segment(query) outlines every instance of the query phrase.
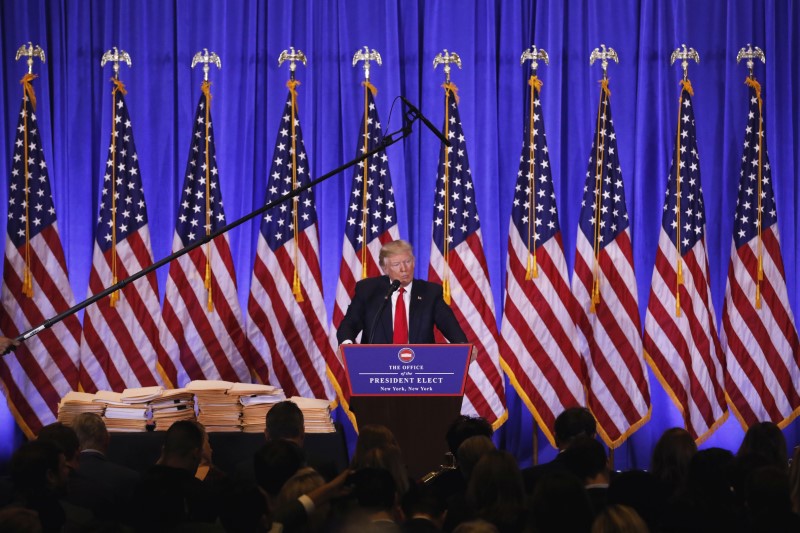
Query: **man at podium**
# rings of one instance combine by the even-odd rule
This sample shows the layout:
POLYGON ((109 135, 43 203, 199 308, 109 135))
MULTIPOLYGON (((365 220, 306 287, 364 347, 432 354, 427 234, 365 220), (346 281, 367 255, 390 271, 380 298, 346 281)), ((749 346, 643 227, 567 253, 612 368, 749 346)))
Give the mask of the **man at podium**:
POLYGON ((412 245, 402 239, 384 244, 379 253, 379 264, 385 275, 357 281, 351 302, 337 332, 338 344, 353 343, 361 332, 361 344, 430 344, 435 342, 434 326, 452 343, 467 343, 467 339, 453 312, 443 299, 442 285, 413 278, 415 262, 412 245))

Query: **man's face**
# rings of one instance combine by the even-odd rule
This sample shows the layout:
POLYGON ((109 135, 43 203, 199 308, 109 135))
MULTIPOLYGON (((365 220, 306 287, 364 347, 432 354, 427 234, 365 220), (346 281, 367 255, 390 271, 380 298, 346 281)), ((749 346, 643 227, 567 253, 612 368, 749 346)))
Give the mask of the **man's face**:
POLYGON ((392 280, 399 280, 404 287, 408 285, 413 279, 414 267, 415 264, 413 255, 407 251, 388 256, 384 259, 383 268, 384 273, 392 280))

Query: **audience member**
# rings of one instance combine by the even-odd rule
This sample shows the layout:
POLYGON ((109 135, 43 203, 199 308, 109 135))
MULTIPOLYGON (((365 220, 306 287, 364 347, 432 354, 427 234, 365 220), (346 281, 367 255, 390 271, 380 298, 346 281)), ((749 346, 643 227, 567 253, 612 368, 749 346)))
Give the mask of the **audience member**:
POLYGON ((611 505, 603 509, 595 519, 592 525, 591 533, 649 533, 649 529, 644 521, 633 508, 622 505, 611 505))
POLYGON ((528 519, 528 531, 535 533, 585 533, 590 530, 594 517, 588 497, 579 479, 567 470, 549 472, 544 475, 537 484, 531 498, 528 519))
POLYGON ((293 442, 302 448, 304 443, 305 432, 304 421, 304 415, 298 406, 293 402, 286 400, 275 404, 268 411, 266 417, 265 436, 267 441, 274 440, 287 440, 293 442))
POLYGON ((376 448, 382 448, 390 446, 398 447, 397 441, 390 429, 382 425, 365 425, 359 428, 359 432, 350 466, 357 469, 363 462, 364 455, 369 451, 376 448))
POLYGON ((472 520, 474 521, 464 522, 454 529, 452 533, 499 533, 497 527, 490 523, 484 520, 472 520))
POLYGON ((649 472, 635 470, 619 473, 609 484, 607 505, 618 504, 625 505, 634 509, 647 524, 650 529, 655 529, 662 520, 666 502, 662 498, 662 492, 659 484, 649 472))
POLYGON ((195 475, 203 454, 203 431, 192 421, 185 420, 176 422, 167 430, 161 456, 157 464, 146 471, 134 492, 133 521, 140 531, 166 531, 180 526, 185 528, 216 522, 218 511, 214 495, 195 475))
POLYGON ((753 425, 748 429, 737 453, 737 458, 743 458, 749 456, 759 456, 767 461, 766 463, 784 471, 788 469, 788 458, 786 442, 782 432, 778 426, 771 422, 760 422, 753 425))
POLYGON ((0 510, 0 532, 7 533, 43 533, 42 525, 37 512, 23 507, 13 506, 8 506, 0 510))
POLYGON ((790 478, 790 492, 792 511, 796 514, 800 515, 800 446, 796 446, 794 450, 789 474, 790 478))
POLYGON ((460 471, 463 478, 468 482, 475 466, 485 454, 497 449, 491 439, 483 435, 477 435, 464 440, 456 452, 458 470, 460 471))
POLYGON ((661 485, 666 498, 672 497, 679 490, 683 489, 686 482, 690 460, 697 451, 696 443, 686 429, 676 427, 665 431, 657 442, 652 455, 650 472, 661 485))
POLYGON ((362 468, 353 474, 354 493, 358 508, 348 519, 344 531, 361 532, 379 532, 392 533, 401 531, 399 524, 404 520, 397 495, 397 488, 393 477, 389 471, 379 468, 362 468))
POLYGON ((606 506, 610 475, 606 453, 605 449, 602 444, 592 437, 576 437, 562 454, 562 460, 566 468, 582 481, 592 506, 595 516, 606 506))
POLYGON ((745 490, 745 503, 749 518, 749 530, 754 533, 795 533, 800 531, 800 517, 791 511, 790 490, 788 475, 785 468, 779 468, 775 466, 765 466, 755 470, 748 479, 745 490))
POLYGON ((406 494, 402 506, 407 519, 402 526, 403 533, 432 533, 442 530, 447 513, 448 505, 443 496, 433 484, 415 483, 406 494))
POLYGON ((485 454, 496 449, 494 444, 486 435, 477 435, 468 438, 462 442, 456 453, 457 459, 457 470, 462 480, 461 484, 432 483, 437 489, 445 494, 448 508, 447 516, 443 528, 447 531, 451 531, 460 523, 475 516, 474 509, 467 503, 467 486, 475 466, 485 454))
POLYGON ((54 422, 41 428, 37 436, 37 440, 52 442, 61 449, 64 454, 67 466, 71 472, 77 470, 78 466, 78 462, 79 440, 74 429, 59 422, 54 422))
POLYGON ((594 438, 596 434, 596 421, 591 412, 586 407, 571 407, 559 414, 554 423, 554 437, 559 453, 554 460, 540 465, 536 465, 522 470, 523 482, 527 493, 532 494, 539 479, 546 474, 553 472, 560 472, 566 470, 561 460, 561 454, 574 439, 581 436, 594 438))
POLYGON ((526 512, 524 504, 525 495, 520 470, 514 457, 508 452, 496 450, 488 452, 477 462, 470 477, 467 492, 467 502, 475 511, 476 518, 480 518, 492 523, 502 532, 513 532, 520 531, 526 522, 526 512))
MULTIPOLYGON (((325 481, 323 477, 312 468, 308 467, 303 467, 285 482, 278 494, 276 500, 276 508, 285 508, 303 495, 308 494, 324 485, 325 481)), ((321 531, 326 521, 330 507, 327 501, 324 505, 316 506, 314 511, 309 514, 305 527, 301 528, 302 531, 312 532, 321 531)))
POLYGON ((70 502, 89 508, 96 517, 106 520, 119 520, 133 489, 139 481, 140 475, 135 471, 112 462, 106 457, 109 441, 109 434, 101 417, 94 413, 80 413, 72 423, 79 445, 79 452, 77 456, 77 476, 71 476, 68 488, 70 502))

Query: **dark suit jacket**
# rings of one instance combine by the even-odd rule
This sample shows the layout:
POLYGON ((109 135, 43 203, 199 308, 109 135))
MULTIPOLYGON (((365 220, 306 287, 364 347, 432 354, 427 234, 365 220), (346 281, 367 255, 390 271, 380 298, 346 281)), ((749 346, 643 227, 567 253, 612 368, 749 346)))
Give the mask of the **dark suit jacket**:
POLYGON ((119 519, 121 511, 127 504, 128 499, 133 489, 139 481, 140 475, 135 471, 109 461, 104 454, 94 451, 83 451, 78 455, 79 465, 77 471, 71 474, 68 483, 68 495, 67 500, 71 503, 90 509, 99 519, 119 519))
MULTIPOLYGON (((391 344, 393 339, 393 329, 391 299, 384 304, 390 284, 388 276, 363 279, 357 282, 352 300, 337 332, 338 343, 347 340, 355 341, 358 334, 362 333, 361 344, 368 344, 371 336, 374 344, 391 344), (380 317, 375 317, 383 305, 380 317), (371 329, 375 322, 374 337, 371 329)), ((411 288, 409 311, 409 344, 430 344, 435 342, 434 333, 434 325, 451 343, 467 343, 467 339, 453 312, 443 299, 443 294, 441 285, 414 278, 411 288)))

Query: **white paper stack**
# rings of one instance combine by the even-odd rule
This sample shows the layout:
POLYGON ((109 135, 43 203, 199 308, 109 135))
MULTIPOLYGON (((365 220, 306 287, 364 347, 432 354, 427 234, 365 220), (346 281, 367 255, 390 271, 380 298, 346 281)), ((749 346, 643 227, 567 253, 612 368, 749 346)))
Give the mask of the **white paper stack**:
POLYGON ((75 417, 84 412, 92 412, 102 416, 105 406, 95 402, 95 395, 93 394, 74 391, 70 391, 64 396, 59 404, 57 420, 66 425, 72 425, 75 417))
POLYGON ((305 422, 305 433, 332 433, 336 431, 330 414, 331 402, 325 399, 319 399, 296 397, 289 398, 293 403, 297 404, 303 413, 305 422))
POLYGON ((233 383, 219 380, 195 380, 188 383, 185 388, 194 394, 197 411, 197 420, 205 426, 207 432, 236 432, 241 431, 240 421, 242 406, 237 396, 225 394, 233 385, 233 383))
POLYGON ((108 432, 132 432, 145 431, 148 419, 148 405, 142 402, 136 403, 123 400, 123 393, 118 393, 110 391, 98 391, 94 401, 105 405, 104 419, 108 432))
POLYGON ((149 402, 150 407, 154 424, 157 431, 166 431, 174 423, 180 420, 195 420, 195 413, 194 394, 190 391, 184 388, 165 390, 160 397, 149 402))
POLYGON ((270 408, 276 403, 286 399, 285 395, 282 390, 269 385, 249 384, 235 384, 228 392, 229 395, 238 395, 239 401, 242 405, 242 415, 241 424, 243 432, 252 433, 262 433, 265 429, 265 421, 266 415, 270 408))

